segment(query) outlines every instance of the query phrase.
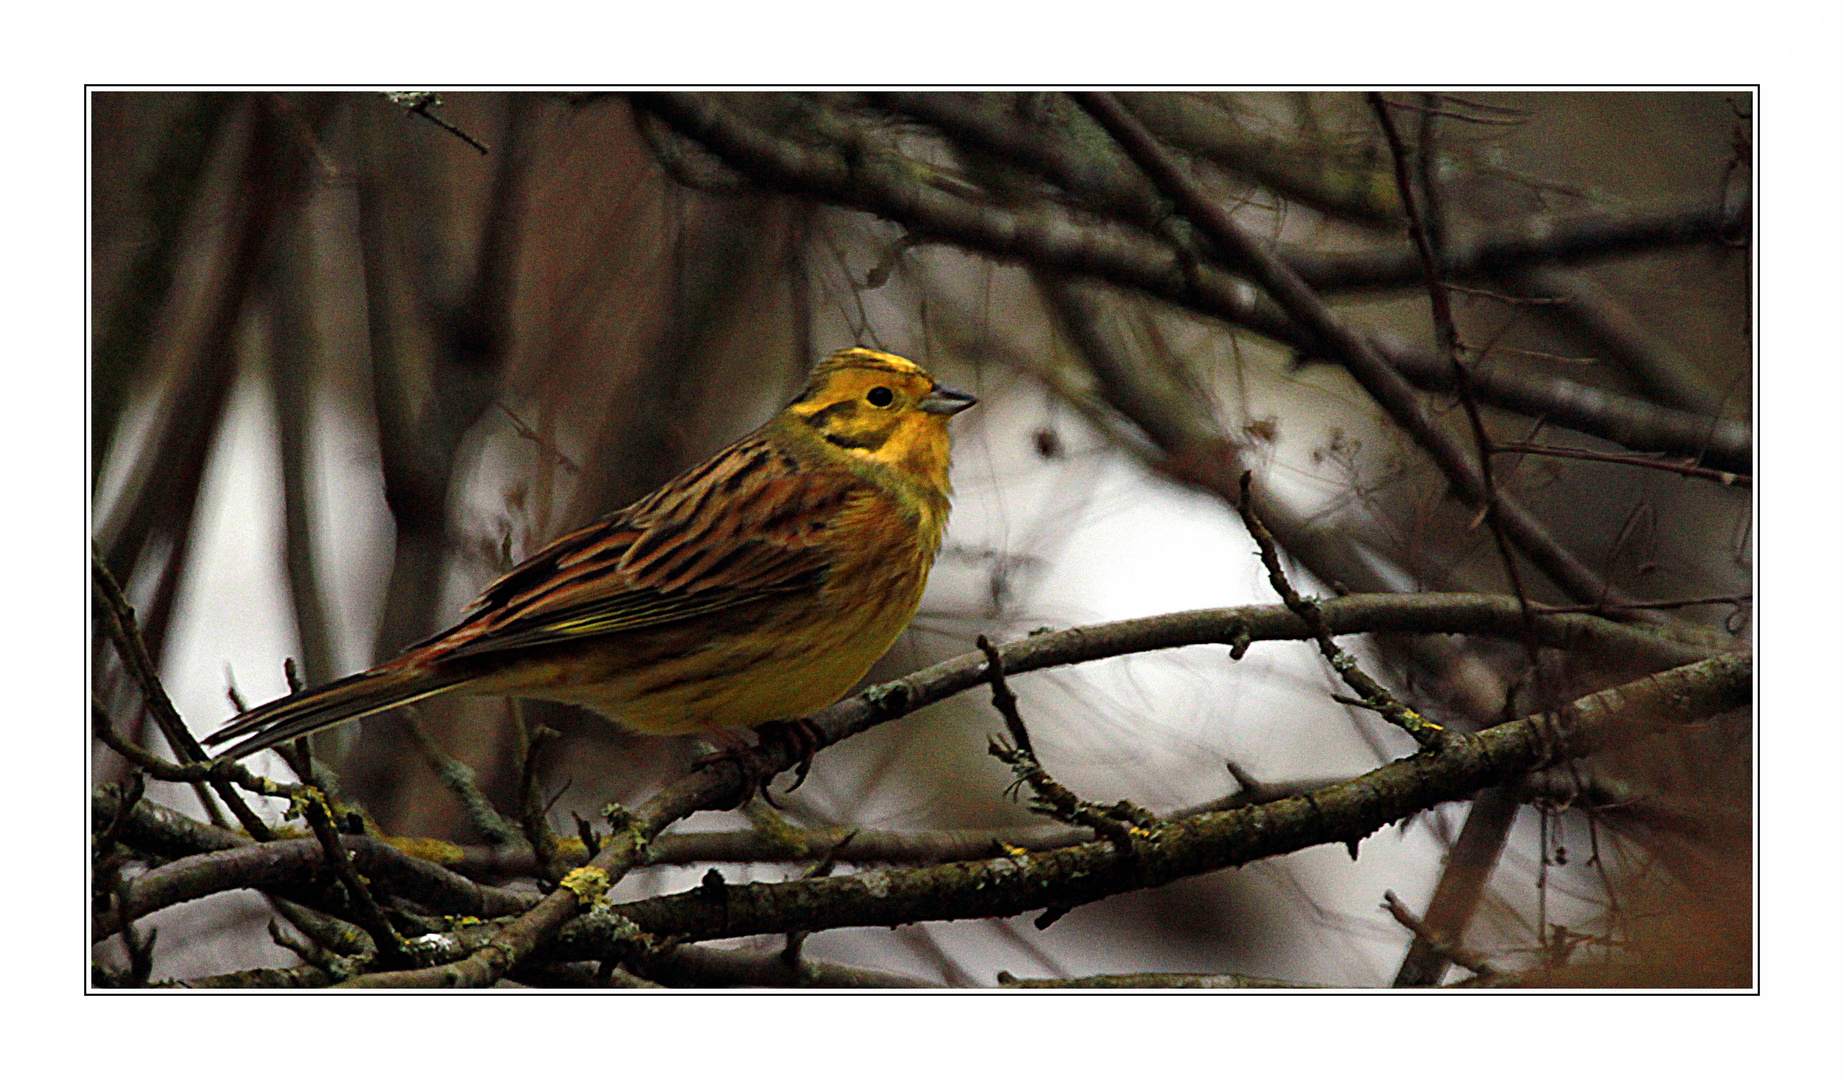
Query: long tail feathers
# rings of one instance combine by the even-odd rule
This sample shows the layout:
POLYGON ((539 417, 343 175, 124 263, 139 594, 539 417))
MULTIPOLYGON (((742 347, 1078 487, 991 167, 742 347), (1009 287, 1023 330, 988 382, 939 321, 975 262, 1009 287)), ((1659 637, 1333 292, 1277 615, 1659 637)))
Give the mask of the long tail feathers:
POLYGON ((232 761, 326 728, 440 693, 468 680, 466 676, 433 674, 425 669, 398 668, 363 672, 253 708, 202 740, 208 746, 248 736, 218 756, 232 761))

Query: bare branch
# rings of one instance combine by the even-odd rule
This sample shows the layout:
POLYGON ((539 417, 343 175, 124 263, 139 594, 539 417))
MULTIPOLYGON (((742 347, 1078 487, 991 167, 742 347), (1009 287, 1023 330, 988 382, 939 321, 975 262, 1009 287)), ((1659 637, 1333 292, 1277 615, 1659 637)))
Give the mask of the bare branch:
MULTIPOLYGON (((175 860, 138 877, 128 884, 128 907, 139 917, 178 904, 238 888, 269 888, 310 883, 328 868, 326 850, 317 838, 253 843, 175 860)), ((453 914, 489 918, 525 912, 535 901, 531 893, 485 887, 443 868, 405 854, 378 838, 362 836, 338 836, 338 846, 351 857, 353 868, 398 895, 453 914)), ((97 941, 121 930, 120 910, 98 916, 93 932, 97 941)))
POLYGON ((1556 713, 1531 716, 1391 763, 1331 790, 1165 824, 1156 840, 1125 851, 1111 842, 1096 842, 1037 855, 1011 854, 987 860, 904 870, 880 870, 816 880, 734 886, 716 882, 690 892, 620 904, 583 916, 564 929, 543 955, 557 961, 600 956, 640 937, 692 940, 946 918, 1006 917, 1041 908, 1070 908, 1106 896, 1326 843, 1353 843, 1395 820, 1554 762, 1620 745, 1747 705, 1752 691, 1752 656, 1744 653, 1719 656, 1580 699, 1556 713))
MULTIPOLYGON (((1290 610, 1307 625, 1323 656, 1345 683, 1362 696, 1362 705, 1375 711, 1406 732, 1424 747, 1437 745, 1448 737, 1446 730, 1401 703, 1388 690, 1362 670, 1354 658, 1336 645, 1316 602, 1301 597, 1286 576, 1273 538, 1253 509, 1250 495, 1251 475, 1245 472, 1241 478, 1237 510, 1260 550, 1260 556, 1272 586, 1290 610)), ((1520 613, 1528 615, 1528 605, 1520 600, 1520 613)))
MULTIPOLYGON (((1666 248, 1698 244, 1716 245, 1747 231, 1752 219, 1750 205, 1727 208, 1699 206, 1647 215, 1532 219, 1523 223, 1518 233, 1490 235, 1466 244, 1449 245, 1438 264, 1441 280, 1490 281, 1530 267, 1577 264, 1666 248)), ((1379 253, 1295 252, 1288 261, 1303 281, 1316 290, 1327 293, 1413 289, 1424 283, 1420 258, 1412 245, 1404 245, 1379 253)), ((1568 290, 1545 285, 1537 292, 1566 294, 1568 290)))
POLYGON ((1610 454, 1576 448, 1527 443, 1510 443, 1494 445, 1491 452, 1571 459, 1653 469, 1716 482, 1728 486, 1752 487, 1752 477, 1698 466, 1690 463, 1629 455, 1610 454))
POLYGON ((1484 789, 1472 800, 1459 835, 1452 845, 1420 929, 1411 928, 1416 934, 1392 983, 1396 987, 1438 986, 1452 957, 1448 945, 1464 935, 1500 859, 1520 802, 1511 784, 1501 784, 1484 789))
POLYGON ((433 109, 441 105, 442 101, 436 93, 427 91, 385 92, 385 97, 411 115, 419 117, 461 140, 484 156, 490 153, 488 146, 458 126, 434 113, 433 109))
MULTIPOLYGON (((1437 952, 1446 960, 1466 968, 1476 974, 1489 976, 1498 974, 1497 968, 1477 954, 1445 939, 1430 930, 1423 921, 1415 917, 1393 892, 1386 891, 1383 906, 1399 924, 1410 931, 1418 943, 1425 943, 1437 952)), ((1399 981, 1396 985, 1426 985, 1420 983, 1406 984, 1399 981)))
POLYGON ((1296 143, 1254 133, 1231 121, 1225 110, 1217 109, 1191 95, 1167 93, 1124 93, 1117 95, 1141 121, 1167 143, 1247 177, 1292 200, 1326 214, 1375 228, 1396 228, 1402 223, 1400 206, 1387 196, 1387 181, 1375 165, 1358 155, 1338 155, 1327 147, 1296 143))
MULTIPOLYGON (((1748 424, 1666 408, 1638 398, 1592 387, 1572 380, 1529 373, 1503 360, 1474 363, 1470 371, 1473 390, 1482 403, 1530 416, 1623 445, 1632 450, 1688 455, 1711 467, 1737 473, 1752 474, 1752 431, 1748 424)), ((1377 346, 1393 367, 1416 386, 1433 392, 1452 392, 1456 387, 1450 367, 1432 354, 1381 342, 1377 346)), ((1318 358, 1308 354, 1302 358, 1309 363, 1318 358)))

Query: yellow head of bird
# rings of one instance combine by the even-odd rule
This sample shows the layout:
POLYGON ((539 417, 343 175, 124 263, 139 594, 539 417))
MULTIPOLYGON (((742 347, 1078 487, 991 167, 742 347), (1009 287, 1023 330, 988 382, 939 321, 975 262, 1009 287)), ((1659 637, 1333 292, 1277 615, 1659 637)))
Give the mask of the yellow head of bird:
POLYGON ((835 353, 815 367, 805 391, 787 408, 786 415, 812 438, 851 461, 889 468, 933 491, 947 491, 948 439, 945 420, 977 402, 971 395, 941 387, 925 369, 901 356, 855 347, 835 353))

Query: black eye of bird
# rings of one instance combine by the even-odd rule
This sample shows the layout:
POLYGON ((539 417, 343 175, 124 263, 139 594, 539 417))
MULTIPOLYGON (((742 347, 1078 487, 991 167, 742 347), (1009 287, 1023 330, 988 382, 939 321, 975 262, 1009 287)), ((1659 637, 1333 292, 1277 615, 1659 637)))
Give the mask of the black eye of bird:
POLYGON ((879 386, 871 389, 867 394, 866 400, 875 407, 883 408, 892 404, 894 400, 894 393, 887 387, 879 386))

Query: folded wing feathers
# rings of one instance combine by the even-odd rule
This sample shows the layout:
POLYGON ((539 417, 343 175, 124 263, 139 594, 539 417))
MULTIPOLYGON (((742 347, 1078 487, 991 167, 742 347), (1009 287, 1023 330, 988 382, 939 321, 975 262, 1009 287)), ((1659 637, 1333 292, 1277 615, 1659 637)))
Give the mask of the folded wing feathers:
POLYGON ((829 522, 859 493, 859 483, 845 473, 803 471, 783 452, 758 438, 747 440, 629 507, 557 540, 488 587, 457 626, 410 647, 400 661, 257 707, 205 739, 210 745, 249 735, 226 753, 239 758, 340 721, 374 713, 445 691, 474 677, 475 664, 444 671, 446 661, 667 624, 775 596, 819 589, 825 579, 829 560, 820 546, 829 522))

